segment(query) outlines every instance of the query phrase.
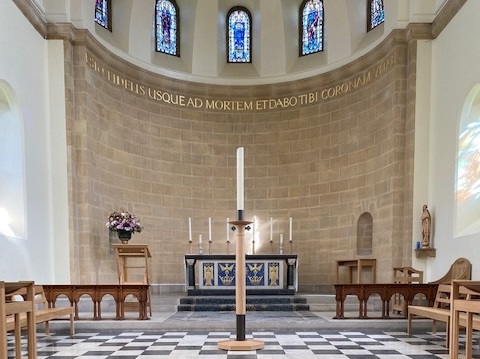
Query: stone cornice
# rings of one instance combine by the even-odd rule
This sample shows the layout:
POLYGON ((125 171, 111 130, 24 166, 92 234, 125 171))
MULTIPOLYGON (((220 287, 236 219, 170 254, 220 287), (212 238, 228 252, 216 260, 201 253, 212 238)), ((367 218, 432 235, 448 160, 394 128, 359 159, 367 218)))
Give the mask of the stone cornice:
MULTIPOLYGON (((209 87, 209 96, 220 97, 226 93, 235 93, 237 97, 251 97, 254 91, 264 92, 268 87, 272 92, 281 93, 285 96, 303 91, 309 91, 320 83, 326 86, 338 84, 339 78, 346 80, 358 77, 360 73, 368 71, 396 52, 407 46, 405 31, 400 29, 392 31, 382 43, 368 53, 340 67, 319 75, 307 78, 279 83, 242 86, 228 85, 213 85, 209 87)), ((85 51, 102 64, 107 64, 110 69, 129 79, 143 82, 153 87, 161 85, 165 90, 172 91, 188 84, 189 94, 205 94, 205 84, 180 80, 155 73, 134 64, 118 56, 110 51, 87 31, 82 30, 82 35, 69 35, 69 39, 76 39, 72 41, 77 45, 84 46, 85 51)))
POLYGON ((409 23, 406 29, 406 38, 408 42, 412 41, 429 39, 433 39, 432 32, 432 24, 426 23, 409 23))
POLYGON ((85 43, 85 39, 89 34, 88 30, 82 29, 77 29, 70 23, 49 23, 47 26, 48 31, 47 40, 63 40, 71 42, 73 44, 80 44, 85 43))
POLYGON ((449 0, 442 9, 439 13, 434 20, 432 24, 432 34, 433 38, 439 37, 439 35, 461 8, 468 0, 449 0))
POLYGON ((39 33, 43 38, 46 38, 48 33, 47 28, 47 21, 44 12, 40 9, 35 1, 31 0, 12 0, 17 6, 24 15, 30 22, 32 25, 39 33))

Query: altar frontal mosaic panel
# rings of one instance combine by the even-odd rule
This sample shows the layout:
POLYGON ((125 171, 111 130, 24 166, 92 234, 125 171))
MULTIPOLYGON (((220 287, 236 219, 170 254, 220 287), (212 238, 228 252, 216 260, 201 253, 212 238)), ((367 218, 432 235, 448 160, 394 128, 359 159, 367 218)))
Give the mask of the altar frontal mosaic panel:
MULTIPOLYGON (((246 287, 250 289, 278 289, 283 288, 284 280, 284 262, 276 260, 264 260, 256 261, 246 260, 245 279, 246 287)), ((236 265, 235 261, 214 261, 199 261, 199 287, 202 289, 224 289, 236 286, 236 265)))

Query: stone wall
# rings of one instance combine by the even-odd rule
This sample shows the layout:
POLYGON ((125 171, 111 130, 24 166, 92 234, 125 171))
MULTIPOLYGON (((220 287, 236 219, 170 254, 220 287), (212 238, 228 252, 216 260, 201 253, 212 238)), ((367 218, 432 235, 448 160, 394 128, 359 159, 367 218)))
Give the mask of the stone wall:
POLYGON ((210 253, 226 253, 226 219, 236 217, 236 147, 245 146, 245 210, 247 219, 257 217, 259 237, 255 245, 256 253, 278 252, 279 233, 284 233, 286 254, 291 250, 288 240, 288 218, 293 217, 293 252, 298 254, 300 290, 330 292, 335 281, 335 260, 356 258, 357 219, 367 211, 373 216, 373 258, 377 258, 377 281, 382 282, 392 281, 392 266, 411 262, 411 237, 411 225, 405 219, 406 184, 411 182, 412 171, 405 161, 406 131, 407 45, 404 31, 395 31, 379 46, 368 54, 343 67, 305 80, 260 86, 225 86, 191 83, 167 78, 137 67, 113 55, 86 33, 79 33, 73 44, 73 78, 71 82, 73 114, 69 119, 69 147, 72 221, 72 281, 84 283, 115 283, 117 279, 112 244, 119 241, 104 227, 108 214, 114 210, 129 210, 140 218, 145 228, 141 234, 134 234, 133 242, 148 244, 152 254, 151 271, 152 284, 171 285, 184 283, 184 255, 188 250, 188 217, 193 219, 193 251, 197 251, 198 235, 203 234, 204 251, 208 251, 208 218, 212 217, 213 237, 210 253), (274 243, 270 245, 270 218, 274 219, 274 243))

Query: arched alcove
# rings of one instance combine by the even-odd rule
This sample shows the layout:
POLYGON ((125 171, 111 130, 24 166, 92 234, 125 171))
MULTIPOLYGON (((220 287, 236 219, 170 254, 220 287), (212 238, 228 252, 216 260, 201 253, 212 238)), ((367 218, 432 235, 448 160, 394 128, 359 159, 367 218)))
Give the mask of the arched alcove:
POLYGON ((23 124, 17 104, 16 97, 12 88, 6 81, 0 80, 0 152, 2 155, 2 159, 0 167, 0 236, 19 238, 25 238, 26 234, 25 225, 26 221, 25 202, 24 149, 23 124))
POLYGON ((372 247, 373 225, 373 216, 368 212, 364 212, 366 213, 361 214, 357 222, 357 255, 368 255, 372 254, 372 247))

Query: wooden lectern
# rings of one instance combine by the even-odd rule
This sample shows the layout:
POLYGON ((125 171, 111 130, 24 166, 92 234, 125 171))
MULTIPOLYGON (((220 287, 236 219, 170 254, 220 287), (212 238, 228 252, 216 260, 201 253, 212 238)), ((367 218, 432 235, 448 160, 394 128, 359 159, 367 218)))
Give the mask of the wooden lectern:
MULTIPOLYGON (((150 285, 149 278, 149 263, 148 259, 152 257, 147 244, 114 244, 116 256, 117 268, 119 284, 145 284, 150 285)), ((149 286, 147 304, 151 318, 152 315, 151 302, 151 291, 149 286)))

